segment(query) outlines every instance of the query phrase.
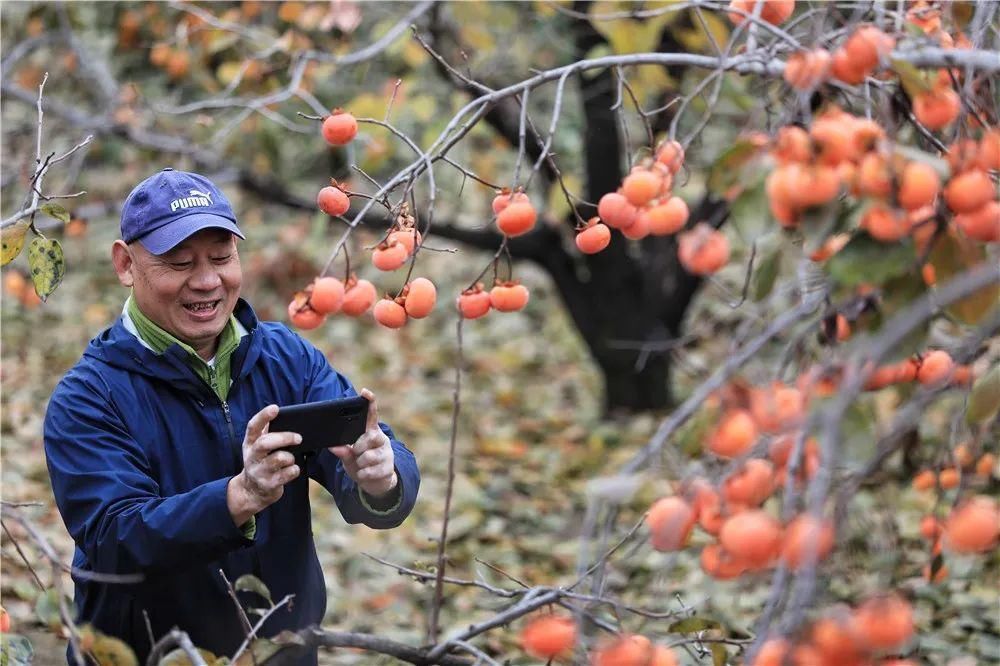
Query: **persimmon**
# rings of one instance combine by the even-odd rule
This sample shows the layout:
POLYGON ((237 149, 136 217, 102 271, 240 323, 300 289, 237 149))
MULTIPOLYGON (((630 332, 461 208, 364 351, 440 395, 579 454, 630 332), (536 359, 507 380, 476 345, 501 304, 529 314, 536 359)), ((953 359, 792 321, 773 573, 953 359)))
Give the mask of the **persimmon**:
POLYGON ((416 228, 410 227, 402 229, 398 229, 390 233, 385 241, 389 244, 400 243, 405 247, 408 255, 412 254, 417 246, 421 243, 422 237, 420 233, 416 228))
POLYGON ((498 191, 492 202, 492 209, 495 214, 499 214, 511 203, 527 203, 530 201, 528 195, 523 192, 511 192, 507 187, 502 190, 498 191))
POLYGON ((656 152, 656 158, 657 162, 667 167, 671 173, 676 174, 682 166, 685 155, 685 151, 679 142, 673 140, 663 142, 658 148, 656 152))
MULTIPOLYGON (((777 438, 772 441, 768 448, 768 456, 776 467, 785 467, 788 465, 795 442, 795 435, 787 435, 777 438)), ((804 453, 807 455, 817 455, 819 449, 818 444, 815 438, 809 436, 804 443, 804 453)))
POLYGON ((931 205, 939 192, 941 187, 941 181, 936 171, 930 165, 921 162, 911 161, 904 166, 900 179, 900 185, 897 195, 897 201, 903 208, 910 211, 931 205))
POLYGON ((407 315, 404 307, 393 299, 389 298, 384 298, 375 303, 373 314, 376 321, 380 324, 391 329, 398 329, 405 325, 407 320, 407 315))
POLYGON ((320 314, 325 315, 336 313, 341 307, 345 292, 343 283, 335 277, 320 277, 314 281, 309 299, 310 306, 320 314))
POLYGON ((869 207, 862 216, 860 226, 868 232, 875 239, 882 242, 896 242, 908 236, 912 229, 910 220, 904 212, 881 203, 876 203, 869 207))
POLYGON ((166 43, 160 42, 153 45, 149 54, 149 60, 152 65, 160 68, 165 67, 169 58, 171 51, 171 47, 166 43))
POLYGON ((850 130, 852 137, 852 143, 854 150, 857 155, 861 155, 876 148, 879 142, 885 138, 885 130, 876 120, 865 118, 857 118, 850 115, 850 130))
POLYGON ((648 666, 679 666, 679 662, 676 656, 672 650, 666 646, 657 644, 653 648, 653 654, 648 666))
POLYGON ((663 180, 659 174, 649 169, 638 168, 623 179, 621 191, 631 205, 639 207, 648 203, 659 194, 663 180))
POLYGON ((943 523, 933 515, 925 515, 921 520, 919 530, 922 537, 928 540, 933 541, 937 540, 943 533, 943 523))
POLYGON ((750 407, 751 413, 759 429, 765 432, 778 432, 796 426, 804 416, 805 402, 803 395, 797 388, 786 386, 779 382, 774 382, 769 386, 756 388, 750 392, 750 407))
POLYGON ((788 57, 783 75, 785 81, 792 87, 801 91, 811 90, 826 80, 830 72, 832 61, 831 55, 826 49, 818 48, 810 51, 799 51, 788 57))
POLYGON ((326 214, 332 216, 340 216, 346 213, 350 207, 350 200, 347 194, 340 187, 326 186, 321 189, 317 196, 317 205, 326 214))
POLYGON ((788 19, 794 11, 795 4, 794 0, 730 0, 728 16, 735 25, 739 25, 747 20, 747 15, 753 15, 757 3, 763 2, 759 15, 761 19, 773 25, 779 25, 788 19), (732 9, 742 10, 745 14, 736 11, 732 9))
POLYGON ((649 233, 660 236, 673 234, 681 230, 689 218, 689 208, 685 201, 677 196, 672 196, 664 202, 654 205, 646 211, 640 213, 640 217, 645 215, 649 233))
POLYGON ((934 385, 939 384, 947 380, 954 370, 955 364, 951 356, 945 350, 933 350, 925 355, 921 358, 917 375, 917 379, 921 384, 928 385, 934 385))
MULTIPOLYGON (((806 663, 812 663, 833 666, 860 666, 868 662, 866 658, 866 652, 848 617, 828 616, 819 619, 811 625, 809 632, 810 643, 820 657, 819 661, 806 663)), ((802 663, 793 659, 793 663, 798 665, 802 663)))
POLYGON ((751 506, 759 506, 771 495, 774 487, 774 467, 770 462, 760 459, 750 459, 738 470, 729 476, 723 483, 723 494, 727 502, 751 506))
POLYGON ((790 203, 799 208, 809 208, 823 205, 831 201, 840 193, 841 181, 836 169, 825 165, 811 165, 800 170, 797 180, 791 184, 792 189, 790 203))
POLYGON ((920 491, 930 490, 937 485, 937 475, 931 470, 921 470, 914 478, 911 484, 914 489, 920 491))
POLYGON ((176 49, 170 52, 165 65, 165 69, 171 81, 178 81, 184 78, 188 74, 191 64, 190 55, 186 50, 176 49))
POLYGON ((748 411, 740 409, 735 409, 724 415, 716 430, 706 440, 705 445, 708 449, 720 457, 731 458, 741 455, 751 448, 758 436, 757 425, 748 411))
POLYGON ((981 242, 992 243, 1000 242, 1000 201, 990 201, 977 209, 964 213, 960 213, 954 216, 954 223, 967 237, 981 242))
POLYGON ((938 476, 938 483, 939 487, 945 490, 956 488, 960 483, 961 476, 959 470, 949 467, 941 470, 938 476))
POLYGON ((919 93, 914 96, 912 105, 914 115, 919 122, 929 130, 939 130, 945 128, 957 119, 961 109, 960 99, 957 93, 950 88, 940 88, 919 93))
POLYGON ((377 292, 373 284, 367 280, 362 279, 360 280, 349 281, 345 288, 345 292, 343 301, 341 305, 341 312, 349 316, 356 317, 361 315, 368 311, 376 301, 377 297, 377 292))
POLYGON ((993 128, 983 134, 980 140, 977 155, 977 163, 980 168, 986 170, 1000 170, 1000 128, 993 128))
POLYGON ((992 477, 996 464, 997 459, 995 455, 991 453, 984 453, 975 464, 975 474, 982 477, 988 478, 992 477))
POLYGON ((421 276, 409 282, 404 289, 405 295, 404 309, 407 315, 417 319, 426 317, 433 309, 436 302, 436 286, 428 279, 421 276))
POLYGON ((723 524, 719 534, 720 544, 726 551, 753 568, 766 567, 777 555, 781 544, 782 535, 781 524, 774 518, 760 509, 739 513, 730 517, 723 524))
POLYGON ((779 128, 772 147, 771 153, 780 164, 793 163, 803 163, 811 159, 811 141, 807 132, 801 127, 790 125, 779 128))
POLYGON ((510 237, 514 237, 522 235, 534 228, 537 218, 537 214, 533 205, 529 202, 514 202, 505 207, 497 216, 496 223, 501 232, 510 237))
POLYGON ((403 266, 408 258, 409 254, 403 244, 398 242, 391 243, 382 243, 374 250, 372 258, 373 265, 380 270, 385 271, 393 271, 403 266))
POLYGON ((631 240, 640 240, 650 234, 648 217, 643 209, 633 220, 632 224, 620 229, 622 235, 631 240))
POLYGON ((348 144, 356 136, 358 129, 358 125, 354 116, 350 113, 339 108, 335 108, 331 114, 325 118, 322 124, 321 131, 323 137, 330 145, 341 146, 348 144))
POLYGON ((11 626, 11 621, 10 616, 4 608, 0 607, 0 633, 9 633, 11 626))
POLYGON ((892 178, 886 158, 879 154, 873 152, 865 155, 859 164, 856 183, 859 193, 876 197, 884 197, 892 192, 892 178))
POLYGON ((868 25, 857 28, 845 42, 843 46, 853 67, 868 72, 873 71, 891 52, 895 45, 895 39, 874 26, 868 25))
POLYGON ((680 262, 687 271, 695 275, 709 275, 715 273, 725 265, 729 258, 730 250, 729 243, 725 235, 704 222, 699 222, 693 229, 678 236, 678 248, 677 255, 680 262))
POLYGON ((720 545, 714 543, 704 546, 700 555, 700 565, 705 572, 717 580, 730 580, 741 576, 747 569, 745 565, 724 551, 720 545))
POLYGON ((849 85, 858 85, 864 81, 868 73, 864 68, 858 66, 852 60, 850 54, 843 48, 839 48, 834 51, 831 61, 831 69, 830 73, 833 78, 849 85))
POLYGON ((973 167, 980 168, 978 164, 980 152, 980 146, 975 140, 967 138, 957 140, 949 146, 945 154, 945 158, 949 165, 953 174, 961 173, 973 167))
POLYGON ((673 551, 682 549, 685 545, 692 530, 696 519, 694 511, 687 501, 677 496, 669 496, 657 500, 650 508, 645 519, 646 525, 650 530, 652 547, 659 551, 673 551))
POLYGON ((785 666, 787 658, 789 654, 789 645, 786 639, 775 637, 765 641, 749 666, 785 666))
POLYGON ((612 228, 621 229, 631 225, 638 213, 637 207, 631 204, 625 196, 617 192, 609 192, 601 197, 598 203, 598 216, 606 225, 612 228))
POLYGON ((544 615, 531 620, 522 630, 520 636, 520 642, 522 647, 529 655, 541 659, 549 660, 569 652, 575 644, 577 635, 575 622, 571 617, 560 615, 544 615))
POLYGON ((835 166, 845 160, 853 157, 856 150, 853 141, 853 130, 850 122, 839 114, 828 114, 816 119, 810 129, 810 135, 814 144, 818 163, 835 166))
POLYGON ((575 241, 576 245, 580 251, 586 254, 595 254, 603 250, 610 244, 611 236, 610 229, 596 217, 590 219, 587 226, 576 234, 575 241))
POLYGON ((303 292, 298 292, 288 306, 287 310, 289 318, 295 326, 304 330, 311 330, 316 328, 322 324, 325 320, 326 316, 315 311, 307 302, 307 295, 303 292))
POLYGON ((891 594, 871 598, 859 606, 853 613, 852 625, 863 646, 871 650, 891 650, 900 648, 911 638, 914 632, 913 612, 909 603, 897 595, 891 594))
POLYGON ((599 646, 593 653, 591 662, 592 666, 648 666, 652 659, 654 651, 652 644, 648 639, 640 635, 624 634, 599 646))
POLYGON ((945 522, 944 535, 944 543, 951 551, 961 553, 971 553, 986 552, 996 547, 1000 531, 1000 511, 995 500, 985 495, 978 495, 967 500, 952 510, 945 522))
POLYGON ((957 213, 969 213, 978 209, 996 198, 996 189, 988 175, 981 169, 972 169, 953 177, 946 186, 944 190, 945 200, 951 210, 957 213))
POLYGON ((502 312, 510 312, 522 309, 527 303, 529 299, 529 291, 525 286, 515 281, 508 281, 504 282, 498 282, 491 290, 489 294, 490 304, 492 308, 502 312))
POLYGON ((457 306, 462 317, 468 319, 475 319, 483 316, 489 312, 491 305, 490 293, 483 291, 482 285, 478 283, 476 285, 463 291, 457 299, 457 306))
POLYGON ((809 514, 803 514, 793 519, 785 529, 781 555, 782 559, 788 567, 794 570, 813 561, 818 562, 826 558, 833 549, 834 541, 834 529, 832 523, 827 520, 820 520, 809 514))

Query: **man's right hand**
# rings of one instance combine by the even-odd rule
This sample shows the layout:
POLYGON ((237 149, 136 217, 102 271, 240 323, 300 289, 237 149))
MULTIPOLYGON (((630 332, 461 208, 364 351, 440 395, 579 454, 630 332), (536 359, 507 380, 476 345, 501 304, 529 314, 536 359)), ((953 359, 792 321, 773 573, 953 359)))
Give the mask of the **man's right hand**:
POLYGON ((301 435, 290 432, 268 433, 268 425, 277 415, 279 410, 276 405, 269 405, 252 417, 247 425, 246 434, 242 447, 244 470, 231 479, 227 487, 227 505, 236 525, 241 526, 257 513, 282 497, 284 485, 299 476, 300 470, 291 452, 277 450, 301 443, 301 435))

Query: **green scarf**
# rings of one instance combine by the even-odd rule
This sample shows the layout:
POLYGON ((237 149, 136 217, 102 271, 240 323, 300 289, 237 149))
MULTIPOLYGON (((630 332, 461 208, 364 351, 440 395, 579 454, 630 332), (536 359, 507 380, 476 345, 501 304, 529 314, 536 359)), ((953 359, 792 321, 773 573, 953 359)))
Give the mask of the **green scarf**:
POLYGON ((240 338, 235 317, 231 315, 228 323, 221 333, 213 367, 200 357, 192 347, 181 341, 160 327, 141 312, 134 298, 130 297, 127 303, 127 311, 141 338, 145 342, 158 354, 163 354, 172 344, 177 344, 188 353, 190 366, 213 390, 221 400, 225 401, 229 392, 231 373, 231 357, 239 344, 240 338))

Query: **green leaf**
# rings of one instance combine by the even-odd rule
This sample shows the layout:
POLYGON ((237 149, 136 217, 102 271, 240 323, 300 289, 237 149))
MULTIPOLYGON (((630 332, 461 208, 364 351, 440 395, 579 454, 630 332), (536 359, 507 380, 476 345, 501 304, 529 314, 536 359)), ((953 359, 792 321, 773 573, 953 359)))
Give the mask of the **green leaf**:
POLYGON ((25 221, 20 221, 2 230, 0 238, 2 238, 2 260, 0 260, 0 266, 5 266, 18 256, 23 246, 27 229, 29 228, 29 223, 25 221))
POLYGON ((59 630, 62 625, 62 620, 60 615, 58 591, 53 588, 50 588, 40 595, 36 601, 35 608, 35 613, 41 623, 54 631, 59 630))
POLYGON ((750 295, 753 301, 758 302, 767 297, 773 288, 780 268, 782 252, 782 243, 775 243, 771 246, 766 245, 761 251, 761 257, 758 262, 757 267, 751 279, 751 288, 750 295))
MULTIPOLYGON (((166 655, 158 662, 157 666, 192 666, 192 661, 185 651, 181 648, 176 648, 166 655)), ((215 664, 218 658, 213 653, 201 648, 197 648, 198 653, 209 666, 215 664)))
POLYGON ((70 222, 71 217, 68 211, 62 206, 56 203, 49 202, 39 207, 40 212, 45 214, 64 223, 64 224, 70 222))
POLYGON ((103 666, 138 666, 138 661, 134 652, 125 642, 115 637, 106 635, 95 631, 96 638, 90 651, 98 665, 103 666))
POLYGON ((722 197, 731 186, 740 182, 741 167, 750 161, 759 151, 759 147, 747 138, 739 139, 729 148, 722 152, 710 168, 707 182, 708 190, 722 197))
POLYGON ((25 666, 32 663, 34 654, 33 646, 28 638, 19 634, 3 633, 0 636, 0 666, 25 666))
POLYGON ((721 627, 720 623, 716 621, 704 618, 696 617, 690 617, 674 623, 668 627, 668 632, 673 633, 693 633, 710 629, 716 629, 721 627))
POLYGON ((726 666, 728 655, 724 645, 717 643, 713 643, 710 648, 713 656, 713 666, 726 666))
POLYGON ((919 69, 908 62, 899 60, 893 60, 891 64, 892 69, 896 72, 905 91, 911 99, 918 94, 932 90, 932 81, 919 69))
POLYGON ((63 250, 57 240, 38 237, 31 242, 28 249, 28 260, 31 278, 38 296, 43 302, 58 286, 65 275, 65 264, 63 250))
POLYGON ((769 209, 765 187, 765 176, 761 170, 746 188, 731 204, 729 221, 745 242, 749 243, 762 236, 775 227, 770 216, 763 212, 769 209))
POLYGON ((828 260, 827 269, 830 275, 843 286, 854 287, 864 283, 873 284, 882 284, 890 279, 904 274, 909 271, 916 259, 913 243, 909 239, 896 243, 883 243, 874 239, 866 233, 857 233, 842 250, 828 260))
POLYGON ((975 382, 969 396, 966 419, 970 423, 980 423, 990 421, 1000 410, 1000 365, 996 365, 975 382))
POLYGON ((258 578, 250 574, 246 574, 237 579, 234 586, 236 591, 241 592, 253 592, 264 598, 273 605, 273 601, 269 590, 265 583, 258 578))

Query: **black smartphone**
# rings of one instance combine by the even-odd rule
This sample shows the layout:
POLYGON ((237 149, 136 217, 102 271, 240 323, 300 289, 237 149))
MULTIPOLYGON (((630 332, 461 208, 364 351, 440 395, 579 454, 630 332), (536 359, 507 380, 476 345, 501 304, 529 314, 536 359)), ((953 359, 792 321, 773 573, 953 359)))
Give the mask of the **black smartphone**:
POLYGON ((296 453, 296 458, 316 453, 327 447, 352 444, 365 432, 368 415, 369 401, 360 395, 346 398, 284 406, 280 406, 278 415, 270 423, 268 432, 294 432, 302 435, 302 442, 298 445, 284 449, 296 453))

